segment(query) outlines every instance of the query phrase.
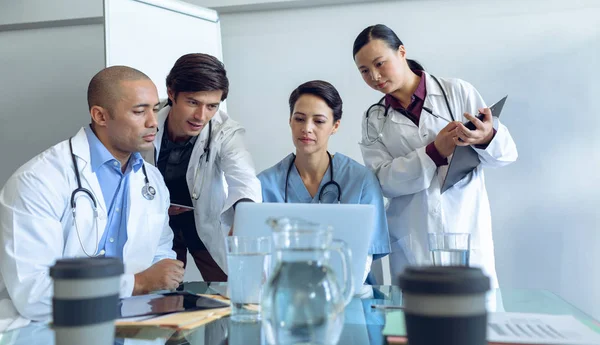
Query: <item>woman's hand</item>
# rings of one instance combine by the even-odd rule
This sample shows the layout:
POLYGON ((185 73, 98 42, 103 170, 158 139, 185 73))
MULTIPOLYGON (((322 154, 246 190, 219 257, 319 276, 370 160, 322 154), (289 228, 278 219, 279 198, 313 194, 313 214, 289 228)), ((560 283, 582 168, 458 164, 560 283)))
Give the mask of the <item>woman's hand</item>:
POLYGON ((469 129, 463 124, 461 122, 455 130, 455 136, 454 143, 459 146, 478 145, 486 145, 490 143, 494 136, 492 115, 489 108, 483 108, 478 111, 484 115, 483 121, 467 113, 463 115, 474 124, 476 128, 474 131, 469 129))
POLYGON ((456 136, 456 130, 460 122, 453 121, 447 124, 438 134, 434 142, 435 147, 442 157, 446 158, 451 155, 454 150, 456 146, 455 140, 456 136))

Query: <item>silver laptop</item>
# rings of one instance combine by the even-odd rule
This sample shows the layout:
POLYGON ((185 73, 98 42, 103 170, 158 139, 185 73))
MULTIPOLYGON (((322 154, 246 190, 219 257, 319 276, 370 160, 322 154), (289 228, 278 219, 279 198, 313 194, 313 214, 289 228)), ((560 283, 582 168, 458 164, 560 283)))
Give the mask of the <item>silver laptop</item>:
MULTIPOLYGON (((330 225, 333 229, 333 238, 343 240, 351 250, 352 260, 351 264, 354 283, 354 290, 355 294, 360 292, 364 282, 364 276, 368 251, 370 244, 371 236, 375 226, 375 209, 374 205, 352 204, 315 204, 293 203, 239 203, 236 207, 234 222, 234 236, 271 236, 272 230, 266 220, 271 217, 293 217, 324 225, 330 225)), ((338 255, 333 254, 329 262, 336 275, 338 282, 342 282, 343 276, 341 260, 338 255)))

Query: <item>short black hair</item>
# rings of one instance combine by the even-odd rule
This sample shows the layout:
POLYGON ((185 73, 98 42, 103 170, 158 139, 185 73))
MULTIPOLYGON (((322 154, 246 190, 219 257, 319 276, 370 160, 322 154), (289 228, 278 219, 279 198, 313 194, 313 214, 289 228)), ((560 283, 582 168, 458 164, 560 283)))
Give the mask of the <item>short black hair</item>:
MULTIPOLYGON (((403 44, 394 31, 385 25, 381 24, 370 26, 364 29, 356 38, 353 45, 353 58, 355 58, 357 53, 366 45, 371 41, 377 39, 384 41, 390 49, 397 51, 403 44)), ((426 69, 416 60, 406 59, 410 69, 414 71, 418 70, 423 71, 426 69)))
MULTIPOLYGON (((192 53, 181 56, 175 63, 166 79, 166 85, 174 94, 175 100, 180 92, 219 91, 223 91, 221 101, 225 100, 228 94, 229 84, 224 64, 215 57, 207 54, 197 53, 192 53)), ((167 104, 172 105, 170 98, 167 104)))
POLYGON ((328 82, 320 80, 314 80, 302 84, 292 91, 289 99, 290 115, 292 115, 295 104, 302 95, 309 94, 316 96, 324 100, 328 106, 332 109, 334 122, 341 120, 342 114, 342 108, 343 102, 338 92, 334 86, 328 82))

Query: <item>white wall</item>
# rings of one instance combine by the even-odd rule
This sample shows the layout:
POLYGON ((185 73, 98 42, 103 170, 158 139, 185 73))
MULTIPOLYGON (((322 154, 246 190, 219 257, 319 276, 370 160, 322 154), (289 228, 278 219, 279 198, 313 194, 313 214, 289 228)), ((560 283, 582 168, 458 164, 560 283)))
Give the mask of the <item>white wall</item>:
POLYGON ((87 85, 92 76, 104 66, 104 36, 102 0, 64 0, 51 2, 44 0, 0 0, 0 111, 0 139, 0 156, 3 162, 0 166, 0 185, 4 185, 9 176, 21 165, 46 148, 74 134, 77 129, 89 121, 86 97, 87 85))
POLYGON ((0 102, 0 156, 3 163, 0 167, 0 185, 1 187, 17 168, 45 149, 75 134, 77 129, 89 122, 86 94, 89 81, 95 73, 104 67, 103 24, 71 26, 0 32, 0 102))
POLYGON ((552 290, 596 318, 600 318, 600 243, 598 207, 600 188, 596 176, 600 166, 600 140, 596 133, 600 120, 594 97, 599 95, 600 62, 600 3, 594 0, 568 1, 547 0, 475 1, 468 0, 444 1, 421 0, 230 14, 221 15, 224 57, 231 83, 229 113, 247 128, 247 141, 259 171, 275 163, 293 149, 287 124, 289 113, 287 100, 292 89, 311 78, 331 81, 339 90, 345 103, 341 130, 332 140, 330 148, 362 161, 357 143, 360 139, 360 123, 364 110, 381 96, 363 83, 352 59, 352 43, 357 34, 368 25, 383 23, 391 26, 405 43, 409 56, 420 60, 430 72, 439 76, 458 77, 472 82, 490 104, 508 92, 509 98, 502 115, 518 146, 520 155, 518 162, 506 168, 486 171, 492 209, 498 271, 501 287, 542 288, 552 290))
POLYGON ((8 24, 27 23, 45 21, 52 21, 96 17, 101 17, 103 14, 103 0, 62 0, 58 1, 38 0, 0 0, 0 25, 8 24))

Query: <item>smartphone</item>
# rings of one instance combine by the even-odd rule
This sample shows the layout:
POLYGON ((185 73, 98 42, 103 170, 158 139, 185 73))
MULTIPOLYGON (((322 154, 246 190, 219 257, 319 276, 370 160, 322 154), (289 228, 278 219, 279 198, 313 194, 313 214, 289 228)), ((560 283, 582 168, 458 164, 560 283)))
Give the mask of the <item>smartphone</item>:
MULTIPOLYGON (((464 122, 465 127, 469 129, 470 130, 476 130, 476 127, 474 123, 470 121, 469 121, 465 123, 464 122)), ((481 121, 483 121, 485 115, 481 113, 480 113, 476 116, 475 117, 481 121)))

